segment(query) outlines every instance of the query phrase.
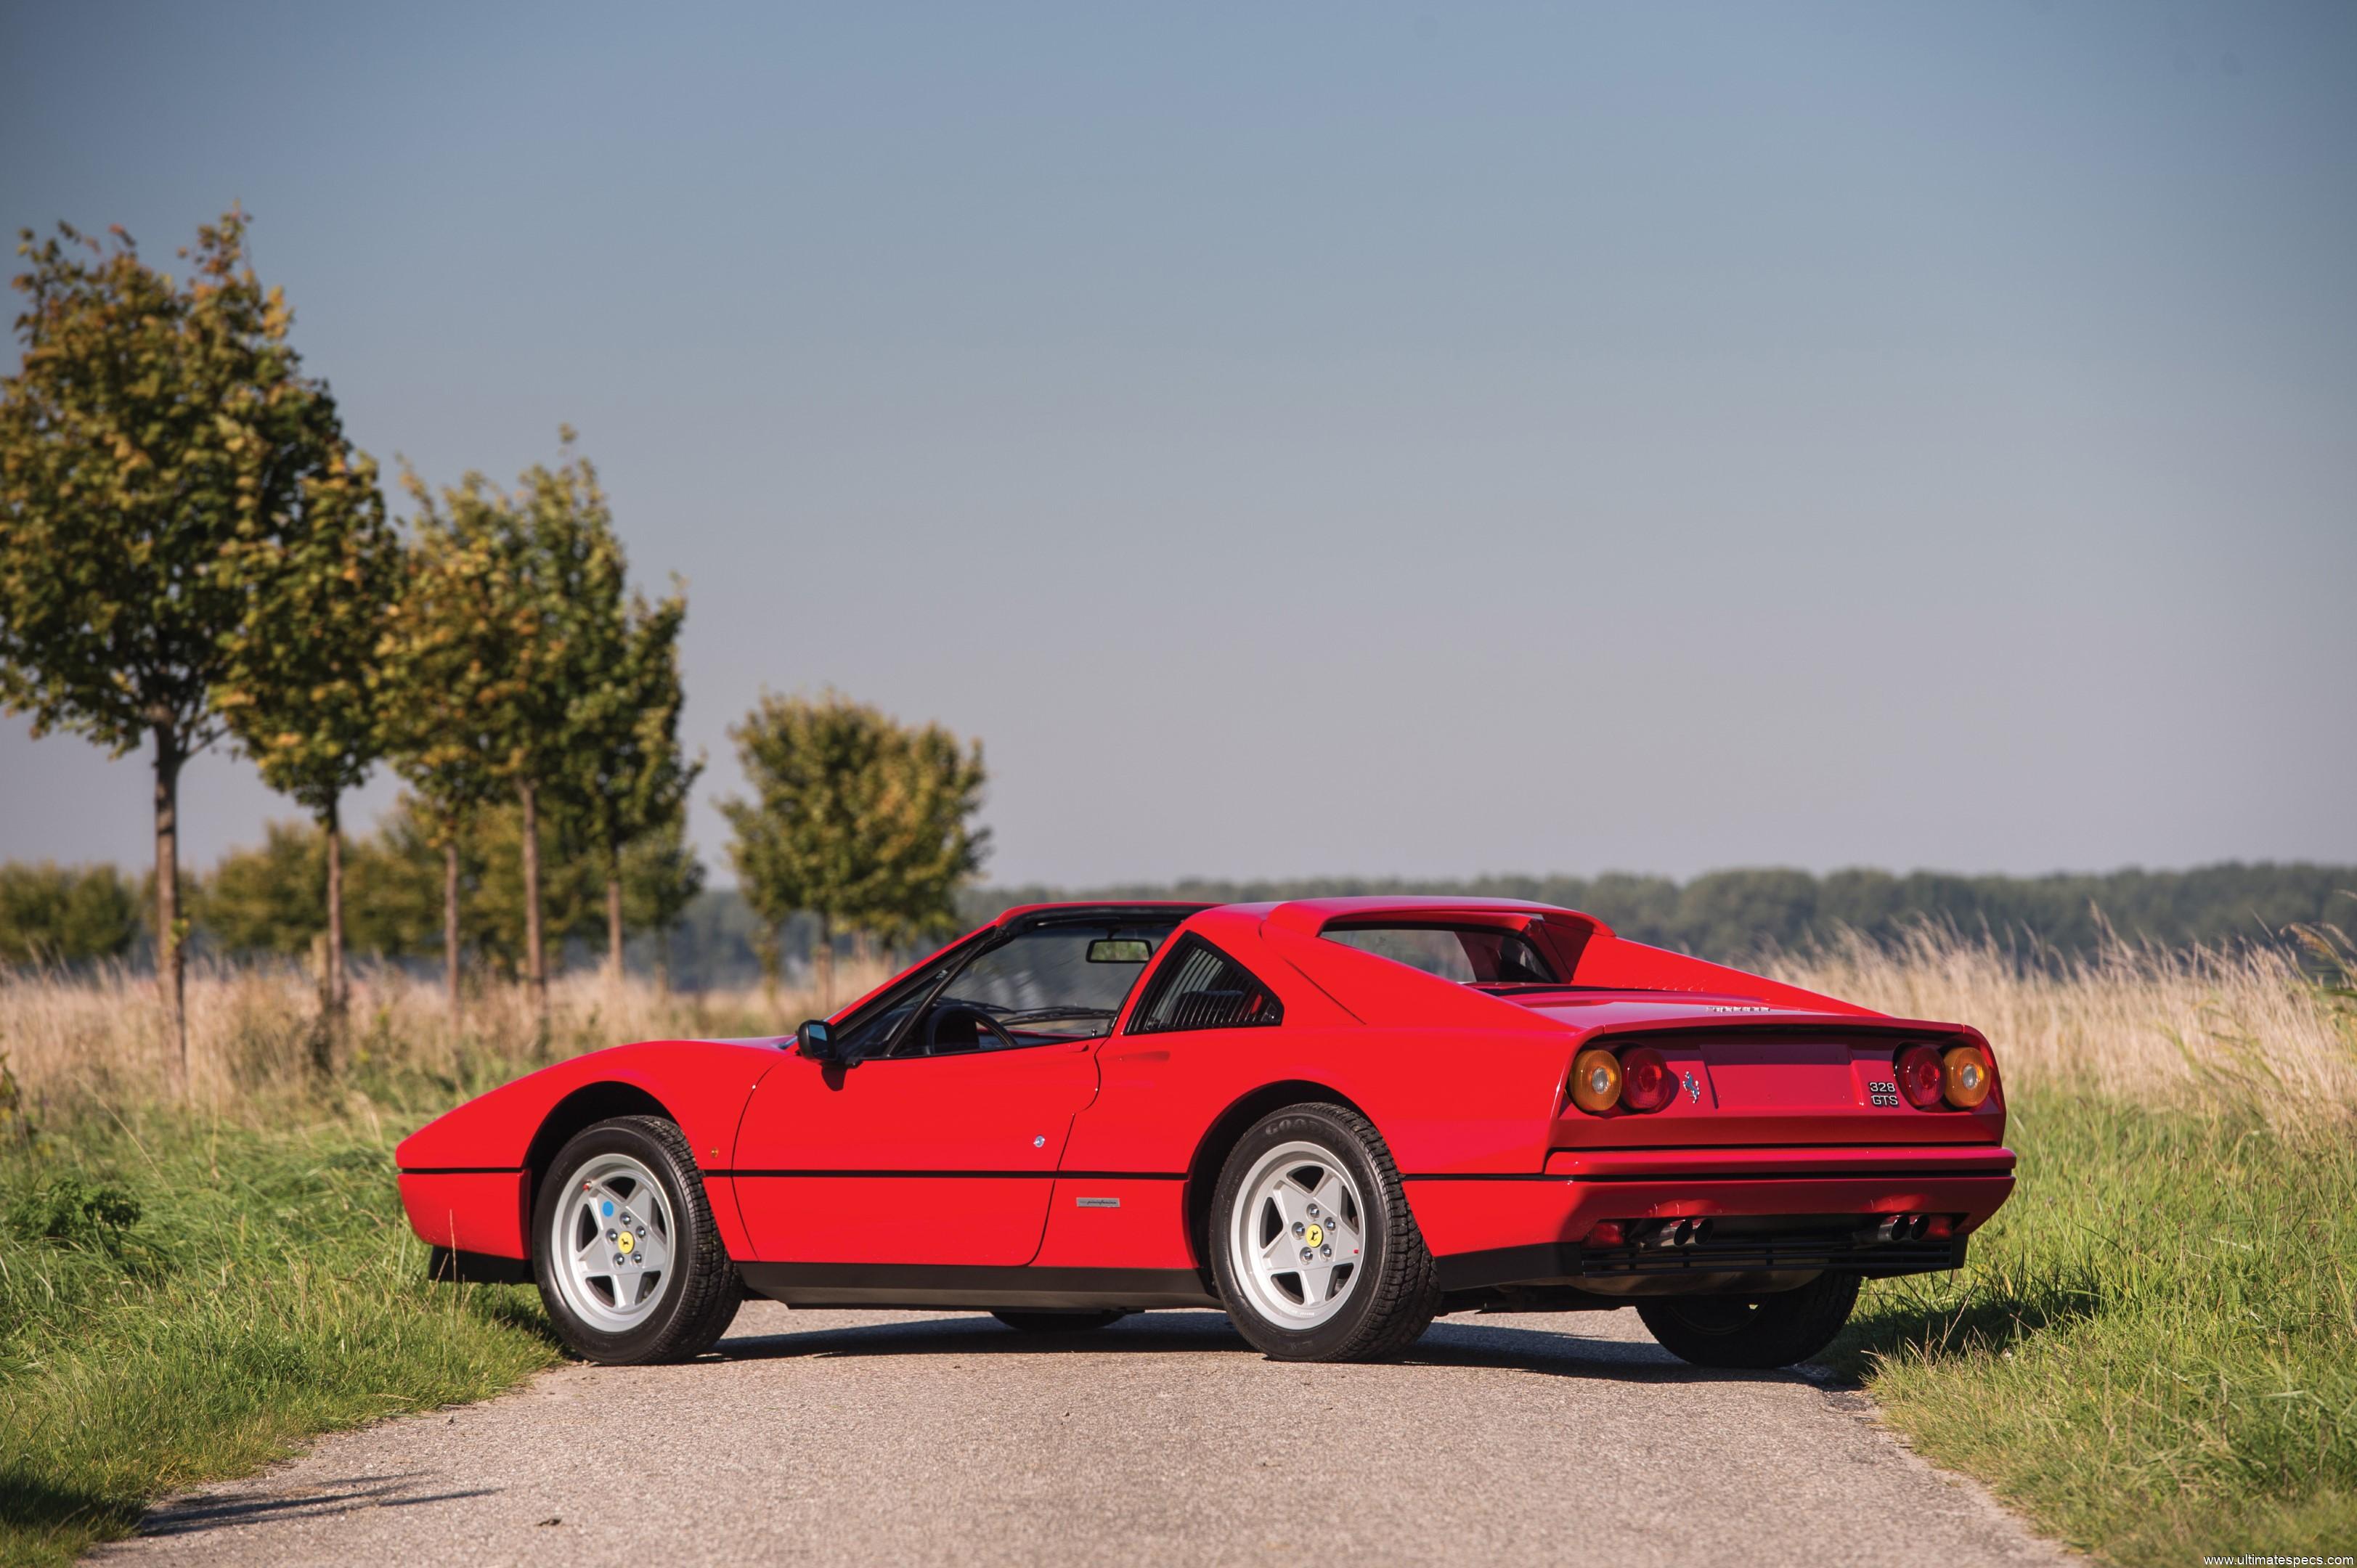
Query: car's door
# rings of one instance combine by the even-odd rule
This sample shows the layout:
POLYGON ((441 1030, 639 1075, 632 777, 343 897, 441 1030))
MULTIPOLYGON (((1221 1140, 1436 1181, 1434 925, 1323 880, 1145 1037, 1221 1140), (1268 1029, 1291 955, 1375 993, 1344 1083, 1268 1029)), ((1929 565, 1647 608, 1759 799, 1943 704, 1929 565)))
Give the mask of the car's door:
POLYGON ((1094 921, 1041 920, 918 976, 836 1026, 837 1042, 866 1058, 849 1068, 791 1056, 753 1091, 736 1144, 737 1195, 759 1262, 1021 1266, 1037 1253, 1071 1119, 1094 1098, 1099 1076, 1094 1049, 1161 932, 1094 921))

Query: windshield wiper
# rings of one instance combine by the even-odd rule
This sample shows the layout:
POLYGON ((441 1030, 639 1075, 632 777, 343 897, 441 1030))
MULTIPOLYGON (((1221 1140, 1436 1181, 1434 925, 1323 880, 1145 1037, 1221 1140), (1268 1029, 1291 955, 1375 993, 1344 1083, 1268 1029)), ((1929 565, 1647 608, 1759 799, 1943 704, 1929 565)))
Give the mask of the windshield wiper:
POLYGON ((1117 1015, 1117 1010, 1081 1006, 1063 1006, 1042 1008, 997 1015, 1000 1023, 1016 1024, 1087 1018, 1112 1019, 1117 1015))

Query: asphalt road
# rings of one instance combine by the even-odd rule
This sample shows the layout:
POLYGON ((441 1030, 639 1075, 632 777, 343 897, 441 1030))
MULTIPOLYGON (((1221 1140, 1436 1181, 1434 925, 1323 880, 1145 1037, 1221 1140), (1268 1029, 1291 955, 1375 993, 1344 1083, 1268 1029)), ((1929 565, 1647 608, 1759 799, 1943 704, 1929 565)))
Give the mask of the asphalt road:
POLYGON ((425 1563, 655 1565, 677 1562, 1090 1564, 1629 1563, 2044 1563, 2062 1561, 1976 1489, 1929 1468, 1879 1429, 1866 1401, 1790 1374, 1701 1373, 1659 1351, 1631 1313, 1443 1319, 1402 1363, 1334 1367, 1276 1364, 1248 1349, 1217 1313, 1153 1313, 1094 1333, 1035 1339, 978 1316, 801 1311, 749 1304, 717 1356, 686 1367, 620 1369, 566 1367, 503 1399, 334 1436, 269 1475, 171 1501, 150 1516, 144 1537, 100 1552, 108 1565, 425 1563))

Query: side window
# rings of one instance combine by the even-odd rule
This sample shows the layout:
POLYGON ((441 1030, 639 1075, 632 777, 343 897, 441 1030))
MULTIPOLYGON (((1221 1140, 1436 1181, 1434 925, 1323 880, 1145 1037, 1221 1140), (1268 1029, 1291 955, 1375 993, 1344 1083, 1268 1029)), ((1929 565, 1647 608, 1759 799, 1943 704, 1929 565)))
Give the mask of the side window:
POLYGON ((1283 1007, 1276 994, 1229 957, 1200 938, 1187 937, 1161 965, 1128 1028, 1130 1033, 1269 1026, 1281 1023, 1283 1007))

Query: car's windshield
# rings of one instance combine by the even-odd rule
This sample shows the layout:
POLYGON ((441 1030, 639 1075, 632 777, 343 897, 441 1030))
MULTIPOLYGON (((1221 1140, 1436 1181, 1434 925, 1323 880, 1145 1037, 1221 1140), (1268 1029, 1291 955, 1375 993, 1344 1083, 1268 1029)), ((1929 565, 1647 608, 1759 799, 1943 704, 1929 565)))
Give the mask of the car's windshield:
POLYGON ((1189 911, 1177 909, 1168 916, 1054 918, 1003 940, 985 934, 952 950, 848 1017, 834 1032, 839 1049, 864 1058, 904 1058, 1044 1044, 1104 1036, 1147 963, 1189 911))
POLYGON ((976 956, 952 977, 933 1001, 932 1011, 962 1005, 983 1012, 1022 1042, 1041 1037, 1073 1038, 1104 1035, 1150 957, 1178 922, 1175 917, 1163 919, 1060 923, 1033 929, 976 956))
POLYGON ((1445 978, 1470 984, 1556 983, 1560 981, 1552 963, 1537 945, 1518 932, 1493 926, 1433 924, 1327 929, 1325 938, 1445 978))

